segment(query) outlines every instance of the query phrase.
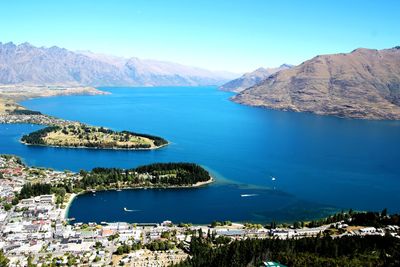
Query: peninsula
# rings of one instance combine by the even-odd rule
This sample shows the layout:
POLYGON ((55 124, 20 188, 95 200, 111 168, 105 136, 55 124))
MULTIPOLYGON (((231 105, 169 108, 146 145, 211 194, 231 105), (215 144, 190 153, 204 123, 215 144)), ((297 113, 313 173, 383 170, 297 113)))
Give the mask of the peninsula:
POLYGON ((63 126, 53 126, 47 127, 23 136, 21 142, 28 145, 33 145, 50 146, 72 148, 87 148, 110 149, 154 149, 159 148, 168 144, 166 140, 160 137, 144 134, 135 133, 127 131, 123 131, 119 132, 101 127, 90 126, 80 123, 73 123, 63 126))
POLYGON ((65 120, 46 115, 38 111, 29 110, 17 103, 19 101, 31 98, 55 96, 74 95, 80 94, 87 95, 100 95, 109 93, 90 87, 51 86, 5 85, 0 87, 0 123, 26 123, 44 125, 49 126, 42 129, 23 136, 21 142, 28 145, 52 146, 56 147, 75 148, 119 149, 132 150, 147 150, 160 148, 168 144, 168 141, 160 137, 156 136, 125 131, 118 132, 102 127, 91 126, 78 122, 65 120))
MULTIPOLYGON (((8 179, 7 185, 14 194, 10 199, 15 198, 19 200, 25 199, 45 194, 55 194, 57 198, 64 199, 66 194, 74 194, 89 192, 95 190, 126 189, 137 188, 178 188, 197 187, 211 183, 214 181, 209 172, 199 165, 192 163, 181 162, 175 163, 156 163, 129 169, 111 168, 95 168, 90 171, 86 171, 82 170, 78 173, 67 171, 62 172, 49 169, 30 167, 26 166, 19 157, 8 155, 0 155, 0 174, 2 179, 8 179)), ((60 205, 64 201, 59 201, 60 205)))
POLYGON ((91 190, 125 189, 136 188, 165 188, 198 187, 213 182, 213 179, 207 170, 196 164, 192 163, 178 162, 180 163, 157 163, 141 166, 131 169, 105 168, 95 168, 89 172, 82 171, 79 173, 81 178, 74 183, 75 191, 77 192, 91 190))

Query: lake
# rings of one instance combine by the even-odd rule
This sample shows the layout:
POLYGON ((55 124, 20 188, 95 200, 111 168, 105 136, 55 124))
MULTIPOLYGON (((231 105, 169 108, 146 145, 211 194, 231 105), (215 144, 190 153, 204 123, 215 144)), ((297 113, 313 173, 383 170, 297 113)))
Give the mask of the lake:
POLYGON ((118 130, 128 130, 156 135, 166 138, 172 143, 164 148, 152 151, 121 151, 35 147, 22 145, 18 141, 21 135, 39 128, 31 125, 0 125, 0 153, 16 154, 30 165, 72 170, 89 169, 97 166, 130 168, 148 163, 178 161, 195 162, 207 168, 217 180, 215 184, 198 189, 133 190, 100 192, 78 196, 70 207, 69 216, 85 222, 100 221, 157 222, 167 219, 177 222, 208 223, 214 220, 268 222, 272 220, 289 221, 321 217, 340 209, 381 210, 386 207, 391 212, 400 212, 400 196, 397 192, 400 187, 400 122, 386 121, 353 120, 302 113, 283 112, 245 106, 230 102, 231 93, 223 92, 214 87, 155 87, 151 88, 99 88, 112 93, 111 95, 54 97, 29 100, 22 103, 28 108, 65 119, 76 120, 93 125, 103 126, 118 130), (125 207, 136 211, 125 212, 125 207))

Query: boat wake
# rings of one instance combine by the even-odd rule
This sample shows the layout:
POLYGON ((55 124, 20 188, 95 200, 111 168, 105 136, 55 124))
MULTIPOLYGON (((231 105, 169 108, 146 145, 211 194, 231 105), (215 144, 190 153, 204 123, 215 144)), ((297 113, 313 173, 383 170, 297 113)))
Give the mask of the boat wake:
POLYGON ((124 211, 127 212, 137 212, 141 210, 134 210, 128 209, 125 207, 124 206, 124 211))
POLYGON ((244 197, 251 197, 258 196, 258 194, 242 194, 239 196, 244 197))

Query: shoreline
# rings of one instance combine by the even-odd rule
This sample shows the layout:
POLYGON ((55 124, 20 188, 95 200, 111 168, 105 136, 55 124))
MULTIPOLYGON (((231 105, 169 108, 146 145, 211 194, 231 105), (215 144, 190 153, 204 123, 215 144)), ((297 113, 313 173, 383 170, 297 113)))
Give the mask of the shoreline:
POLYGON ((25 145, 29 146, 48 147, 58 148, 73 149, 84 149, 103 150, 113 150, 132 151, 147 151, 156 150, 167 146, 171 143, 169 142, 166 144, 149 148, 108 148, 104 147, 104 148, 100 147, 96 147, 76 146, 59 146, 55 145, 37 144, 31 144, 24 142, 20 139, 19 138, 19 142, 25 145))
POLYGON ((68 200, 65 205, 65 207, 63 211, 64 215, 63 216, 64 220, 68 221, 68 215, 70 207, 73 201, 77 196, 78 195, 80 194, 78 193, 79 194, 73 193, 71 193, 68 200))
MULTIPOLYGON (((190 185, 174 186, 144 186, 132 187, 116 188, 112 188, 99 190, 95 190, 93 191, 97 192, 124 190, 132 190, 163 189, 175 189, 194 188, 198 188, 206 186, 216 181, 214 177, 210 176, 210 179, 206 181, 202 182, 198 182, 195 184, 190 185)), ((69 198, 69 199, 66 204, 66 206, 64 212, 64 220, 68 221, 68 216, 70 207, 73 202, 79 195, 83 195, 92 193, 92 190, 84 190, 84 191, 77 193, 72 193, 69 198)))

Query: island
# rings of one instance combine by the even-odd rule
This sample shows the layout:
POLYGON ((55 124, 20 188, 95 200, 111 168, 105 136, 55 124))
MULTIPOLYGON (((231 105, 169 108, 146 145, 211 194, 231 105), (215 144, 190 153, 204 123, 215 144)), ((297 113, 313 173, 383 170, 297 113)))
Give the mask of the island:
POLYGON ((154 149, 159 148, 168 144, 168 141, 160 137, 156 136, 125 131, 118 132, 102 127, 89 126, 81 123, 71 123, 63 126, 50 126, 25 135, 21 138, 21 142, 28 145, 52 146, 56 147, 77 148, 119 149, 154 149))

